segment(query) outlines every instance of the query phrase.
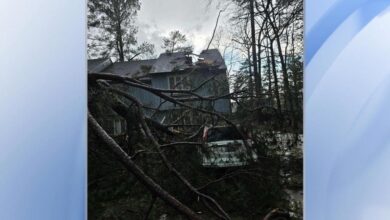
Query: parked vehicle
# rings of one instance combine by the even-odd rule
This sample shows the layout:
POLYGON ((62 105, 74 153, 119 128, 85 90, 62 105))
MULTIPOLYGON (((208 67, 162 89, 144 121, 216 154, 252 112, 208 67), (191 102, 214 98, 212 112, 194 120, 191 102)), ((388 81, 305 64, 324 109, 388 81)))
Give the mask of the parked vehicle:
POLYGON ((206 167, 231 167, 242 166, 247 165, 250 160, 250 155, 252 155, 252 159, 257 159, 256 154, 249 149, 245 146, 244 139, 248 143, 248 147, 251 148, 252 144, 252 140, 248 138, 244 132, 244 138, 233 126, 225 127, 220 126, 218 127, 205 127, 203 134, 203 144, 200 150, 202 161, 202 165, 206 167))

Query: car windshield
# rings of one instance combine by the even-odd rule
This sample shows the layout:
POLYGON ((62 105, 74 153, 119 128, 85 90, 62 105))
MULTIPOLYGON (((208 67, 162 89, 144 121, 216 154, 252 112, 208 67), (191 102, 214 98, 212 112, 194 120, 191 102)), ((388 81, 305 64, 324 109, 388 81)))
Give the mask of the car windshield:
POLYGON ((231 127, 219 127, 217 128, 210 128, 207 132, 207 141, 210 142, 218 141, 233 140, 238 140, 242 139, 241 135, 237 132, 235 128, 231 127))

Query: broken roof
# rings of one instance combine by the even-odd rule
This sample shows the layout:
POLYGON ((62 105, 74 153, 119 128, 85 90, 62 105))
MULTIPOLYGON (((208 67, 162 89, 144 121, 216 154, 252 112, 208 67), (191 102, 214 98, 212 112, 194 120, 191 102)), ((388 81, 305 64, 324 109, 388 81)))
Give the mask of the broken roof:
POLYGON ((151 59, 149 60, 140 60, 123 62, 119 62, 115 63, 108 67, 105 71, 110 73, 129 77, 138 78, 146 76, 150 71, 153 65, 156 61, 156 59, 151 59))
POLYGON ((178 70, 183 70, 192 67, 192 58, 186 54, 188 54, 189 53, 181 52, 176 52, 174 53, 162 53, 154 64, 150 72, 151 73, 157 73, 172 72, 178 70))
POLYGON ((223 57, 217 49, 211 49, 207 50, 203 50, 200 54, 196 63, 193 63, 192 58, 187 52, 163 53, 156 59, 144 60, 134 60, 123 62, 118 62, 114 63, 109 59, 104 58, 100 59, 88 60, 88 72, 105 72, 129 77, 138 78, 145 77, 149 74, 158 73, 166 73, 183 70, 196 67, 213 67, 219 69, 226 69, 226 66, 223 57))
POLYGON ((219 69, 226 69, 226 66, 223 58, 221 54, 218 50, 219 49, 210 49, 208 50, 203 50, 199 56, 199 60, 198 63, 205 63, 205 64, 217 67, 219 69))
POLYGON ((154 64, 150 72, 151 73, 160 73, 171 72, 179 70, 183 70, 194 67, 194 65, 198 66, 202 66, 215 67, 219 69, 227 69, 223 58, 218 49, 210 49, 208 50, 203 50, 199 56, 198 61, 195 65, 192 61, 192 57, 187 54, 189 53, 184 52, 166 53, 162 53, 154 64))

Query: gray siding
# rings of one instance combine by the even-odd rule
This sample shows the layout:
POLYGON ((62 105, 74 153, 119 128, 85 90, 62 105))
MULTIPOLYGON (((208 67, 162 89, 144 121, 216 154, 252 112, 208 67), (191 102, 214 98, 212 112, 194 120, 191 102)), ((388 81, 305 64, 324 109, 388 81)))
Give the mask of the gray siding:
MULTIPOLYGON (((225 70, 216 70, 215 72, 201 71, 193 72, 188 76, 190 80, 192 89, 197 87, 206 80, 216 74, 217 76, 212 80, 203 85, 196 93, 202 96, 213 96, 224 95, 229 93, 229 86, 225 70)), ((166 102, 160 105, 164 100, 153 94, 142 89, 130 87, 129 90, 130 93, 141 101, 145 106, 150 107, 156 108, 160 106, 160 110, 168 110, 180 108, 179 106, 175 106, 172 102, 166 102)), ((199 106, 208 107, 213 109, 218 112, 225 113, 231 113, 231 104, 229 99, 221 99, 214 102, 202 101, 204 102, 192 102, 192 105, 199 106)), ((150 76, 151 80, 151 86, 155 88, 164 89, 169 89, 168 77, 173 75, 182 74, 184 73, 163 73, 159 74, 154 74, 150 76)), ((150 111, 148 115, 152 114, 150 111)))
MULTIPOLYGON (((215 78, 204 85, 200 89, 195 92, 202 96, 214 96, 223 95, 229 93, 229 86, 228 81, 226 75, 226 71, 217 70, 216 72, 201 71, 193 72, 188 76, 191 83, 191 88, 195 88, 208 79, 214 75, 217 74, 215 78)), ((154 88, 167 89, 169 88, 168 83, 168 77, 175 74, 169 73, 165 74, 160 74, 152 76, 152 85, 154 88)), ((227 113, 231 112, 230 99, 221 99, 211 103, 203 103, 203 105, 213 105, 215 110, 219 112, 227 113)), ((163 110, 173 109, 176 108, 173 103, 167 102, 161 106, 162 111, 163 110)), ((152 106, 157 107, 160 103, 161 99, 158 97, 154 97, 153 100, 154 104, 152 106)), ((178 74, 186 75, 182 73, 174 73, 178 74)))

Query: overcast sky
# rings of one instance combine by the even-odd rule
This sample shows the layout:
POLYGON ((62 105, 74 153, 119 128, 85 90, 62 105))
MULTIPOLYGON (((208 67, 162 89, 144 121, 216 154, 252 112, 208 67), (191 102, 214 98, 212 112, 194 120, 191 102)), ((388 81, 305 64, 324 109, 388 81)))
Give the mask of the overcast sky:
MULTIPOLYGON (((136 23, 139 29, 137 37, 139 43, 146 41, 153 43, 156 49, 156 54, 163 52, 162 45, 162 37, 167 36, 171 30, 179 30, 187 36, 187 39, 193 43, 195 53, 199 53, 201 50, 206 48, 213 31, 220 7, 214 0, 209 6, 209 0, 140 0, 141 4, 141 8, 138 14, 136 23)), ((220 19, 222 24, 224 18, 223 14, 220 19)))

